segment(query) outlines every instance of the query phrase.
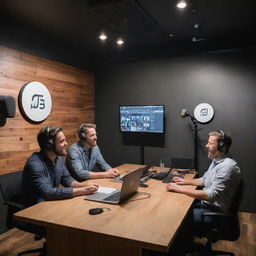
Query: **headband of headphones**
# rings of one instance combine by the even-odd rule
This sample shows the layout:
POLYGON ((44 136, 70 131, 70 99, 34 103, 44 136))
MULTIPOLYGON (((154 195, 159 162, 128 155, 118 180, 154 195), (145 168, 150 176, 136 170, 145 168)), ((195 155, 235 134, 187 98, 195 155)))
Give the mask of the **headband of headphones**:
POLYGON ((221 134, 223 140, 225 137, 225 133, 221 130, 217 130, 217 132, 221 134))

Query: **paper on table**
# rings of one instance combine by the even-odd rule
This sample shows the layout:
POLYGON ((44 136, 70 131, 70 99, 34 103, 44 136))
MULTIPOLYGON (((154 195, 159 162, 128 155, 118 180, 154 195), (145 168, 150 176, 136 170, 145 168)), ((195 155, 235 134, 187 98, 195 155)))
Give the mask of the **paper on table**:
POLYGON ((115 188, 103 187, 99 187, 97 191, 97 192, 104 193, 110 193, 116 190, 115 188))

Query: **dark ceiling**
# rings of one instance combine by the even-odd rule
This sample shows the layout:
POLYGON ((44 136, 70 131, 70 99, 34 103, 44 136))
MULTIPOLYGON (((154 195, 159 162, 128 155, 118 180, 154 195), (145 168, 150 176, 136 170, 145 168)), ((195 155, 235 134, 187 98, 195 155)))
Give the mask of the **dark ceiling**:
MULTIPOLYGON (((254 35, 256 20, 254 0, 188 0, 188 5, 186 9, 180 9, 176 7, 177 0, 74 0, 1 0, 0 6, 1 22, 1 36, 0 43, 11 44, 23 44, 23 48, 37 48, 43 52, 55 52, 55 55, 66 55, 66 59, 72 56, 77 59, 81 66, 95 67, 100 64, 125 62, 184 55, 204 51, 217 52, 215 51, 235 50, 256 45, 254 35), (102 30, 109 36, 104 43, 97 38, 102 30), (116 45, 116 39, 121 36, 126 41, 121 47, 116 45), (60 48, 65 49, 60 52, 60 48)), ((65 56, 61 56, 61 58, 65 61, 65 56)))

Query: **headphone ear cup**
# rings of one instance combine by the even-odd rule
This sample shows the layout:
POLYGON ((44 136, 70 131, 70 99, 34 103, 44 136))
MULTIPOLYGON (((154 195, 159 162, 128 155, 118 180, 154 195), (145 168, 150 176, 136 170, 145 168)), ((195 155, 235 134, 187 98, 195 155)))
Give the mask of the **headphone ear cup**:
POLYGON ((217 149, 219 152, 222 152, 223 142, 220 141, 218 144, 217 149))
POLYGON ((218 144, 217 150, 220 152, 225 152, 227 148, 224 142, 222 141, 221 140, 218 144))
POLYGON ((81 140, 86 140, 86 135, 84 131, 83 130, 83 126, 84 128, 85 124, 81 124, 78 130, 78 135, 81 140))
POLYGON ((79 138, 83 140, 86 140, 86 136, 84 132, 80 132, 79 134, 79 138))
POLYGON ((52 150, 54 147, 54 141, 52 139, 48 139, 47 143, 45 145, 45 150, 52 150))
POLYGON ((221 130, 216 131, 219 133, 220 133, 222 138, 220 139, 218 143, 217 150, 220 152, 225 152, 227 151, 227 147, 224 141, 225 141, 225 133, 221 130))

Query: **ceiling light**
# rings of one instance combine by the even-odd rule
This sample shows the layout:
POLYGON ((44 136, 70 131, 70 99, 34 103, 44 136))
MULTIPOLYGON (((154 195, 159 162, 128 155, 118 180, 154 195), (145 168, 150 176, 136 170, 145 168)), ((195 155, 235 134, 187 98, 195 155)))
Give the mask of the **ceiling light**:
POLYGON ((118 45, 122 45, 124 42, 121 38, 116 41, 116 42, 118 45))
POLYGON ((187 4, 185 0, 182 0, 178 1, 178 2, 176 6, 181 9, 185 8, 187 5, 187 4))
POLYGON ((195 30, 199 30, 200 28, 200 26, 197 22, 195 25, 194 23, 194 28, 195 30))
POLYGON ((99 38, 103 41, 107 39, 107 37, 105 33, 101 33, 99 37, 99 38))
POLYGON ((204 38, 192 37, 192 42, 199 42, 207 40, 204 38))

